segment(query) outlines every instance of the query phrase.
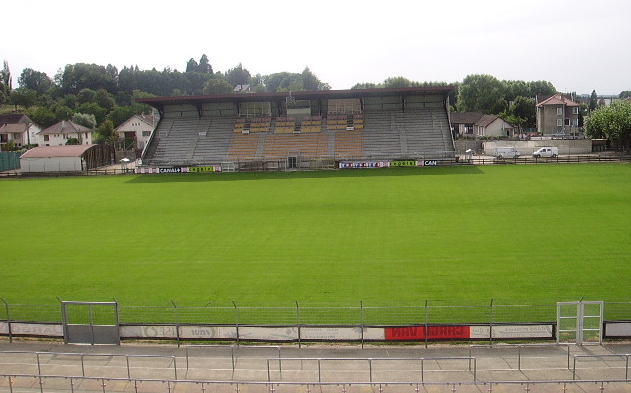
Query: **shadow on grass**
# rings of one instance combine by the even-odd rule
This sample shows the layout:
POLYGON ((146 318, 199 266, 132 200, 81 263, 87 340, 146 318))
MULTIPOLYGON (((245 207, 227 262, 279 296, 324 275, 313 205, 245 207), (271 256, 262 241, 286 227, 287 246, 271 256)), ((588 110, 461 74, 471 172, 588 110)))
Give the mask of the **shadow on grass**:
POLYGON ((397 168, 332 170, 324 171, 294 171, 272 172, 194 173, 166 174, 154 174, 138 175, 126 182, 128 183, 162 183, 187 182, 233 181, 274 180, 274 179, 347 178, 370 177, 415 176, 460 175, 484 174, 477 166, 446 166, 441 167, 397 168))

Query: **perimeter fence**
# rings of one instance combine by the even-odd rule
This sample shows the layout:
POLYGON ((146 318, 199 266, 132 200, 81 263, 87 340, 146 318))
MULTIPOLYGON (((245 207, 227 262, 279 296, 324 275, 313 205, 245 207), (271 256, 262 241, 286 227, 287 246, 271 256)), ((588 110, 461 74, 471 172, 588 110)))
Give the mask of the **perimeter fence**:
MULTIPOLYGON (((202 306, 183 306, 174 301, 162 306, 136 306, 117 304, 114 314, 111 307, 98 307, 104 303, 82 303, 63 310, 63 303, 43 305, 13 304, 3 300, 4 306, 0 310, 0 336, 42 336, 68 339, 68 326, 78 325, 93 326, 120 326, 116 334, 123 339, 217 340, 222 341, 285 341, 289 342, 318 341, 402 341, 479 340, 498 341, 505 340, 555 340, 557 332, 558 303, 544 302, 536 304, 518 304, 493 300, 471 304, 450 304, 446 302, 426 300, 423 304, 412 306, 376 306, 360 303, 344 306, 315 306, 298 303, 275 307, 239 305, 235 301, 228 305, 207 304, 202 306)), ((604 332, 605 338, 631 338, 631 302, 607 302, 603 304, 603 317, 597 330, 604 332)))
MULTIPOLYGON (((328 306, 307 305, 297 302, 276 306, 252 305, 242 305, 235 302, 222 305, 211 303, 199 306, 181 305, 174 301, 159 306, 129 305, 118 303, 119 320, 120 324, 201 324, 274 326, 287 325, 297 326, 312 325, 365 326, 386 326, 438 324, 465 324, 528 323, 551 322, 556 320, 557 302, 543 302, 527 304, 510 303, 491 299, 470 304, 460 304, 427 300, 418 305, 404 306, 382 306, 368 305, 361 301, 354 305, 328 306)), ((0 298, 0 321, 58 323, 62 322, 61 303, 51 304, 28 304, 10 303, 0 298)), ((631 302, 604 302, 604 320, 631 320, 631 302)), ((92 310, 94 320, 99 321, 99 310, 92 310)))

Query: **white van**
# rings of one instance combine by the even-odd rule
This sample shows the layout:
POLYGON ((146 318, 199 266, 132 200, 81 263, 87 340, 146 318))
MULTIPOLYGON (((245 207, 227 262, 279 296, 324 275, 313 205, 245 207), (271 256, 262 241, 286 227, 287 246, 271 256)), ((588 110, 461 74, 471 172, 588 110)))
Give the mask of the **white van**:
POLYGON ((534 158, 547 157, 553 157, 553 158, 558 156, 558 147, 543 147, 533 153, 532 155, 534 158))
POLYGON ((520 153, 513 147, 496 147, 494 151, 494 156, 498 158, 515 158, 520 156, 520 153))

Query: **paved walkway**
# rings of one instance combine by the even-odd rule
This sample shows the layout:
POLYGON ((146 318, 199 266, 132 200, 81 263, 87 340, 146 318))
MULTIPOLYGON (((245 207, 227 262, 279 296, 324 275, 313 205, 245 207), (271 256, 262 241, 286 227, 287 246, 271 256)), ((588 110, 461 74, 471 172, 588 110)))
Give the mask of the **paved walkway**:
POLYGON ((300 348, 293 346, 177 346, 170 344, 124 344, 120 346, 80 346, 46 342, 18 341, 0 344, 0 392, 58 392, 63 391, 86 392, 238 392, 411 392, 624 392, 631 392, 629 363, 631 344, 612 344, 603 346, 497 345, 491 348, 483 345, 452 345, 446 344, 425 346, 372 346, 368 347, 311 345, 300 348))

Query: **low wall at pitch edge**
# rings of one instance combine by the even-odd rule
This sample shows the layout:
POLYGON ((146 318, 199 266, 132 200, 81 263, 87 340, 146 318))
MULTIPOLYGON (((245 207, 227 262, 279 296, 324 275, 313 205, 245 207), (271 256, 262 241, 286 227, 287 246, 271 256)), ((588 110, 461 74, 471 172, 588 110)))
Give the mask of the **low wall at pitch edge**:
MULTIPOLYGON (((516 340, 556 340, 556 323, 538 323, 533 324, 463 325, 395 326, 391 327, 327 326, 279 326, 275 327, 263 326, 193 325, 150 324, 144 325, 119 325, 120 339, 137 339, 229 341, 302 342, 365 342, 402 342, 455 340, 460 341, 516 340)), ((62 323, 45 323, 1 321, 0 326, 0 336, 11 337, 31 337, 64 338, 64 333, 62 323)), ((603 331, 605 339, 631 339, 631 322, 622 322, 605 322, 603 331)))

